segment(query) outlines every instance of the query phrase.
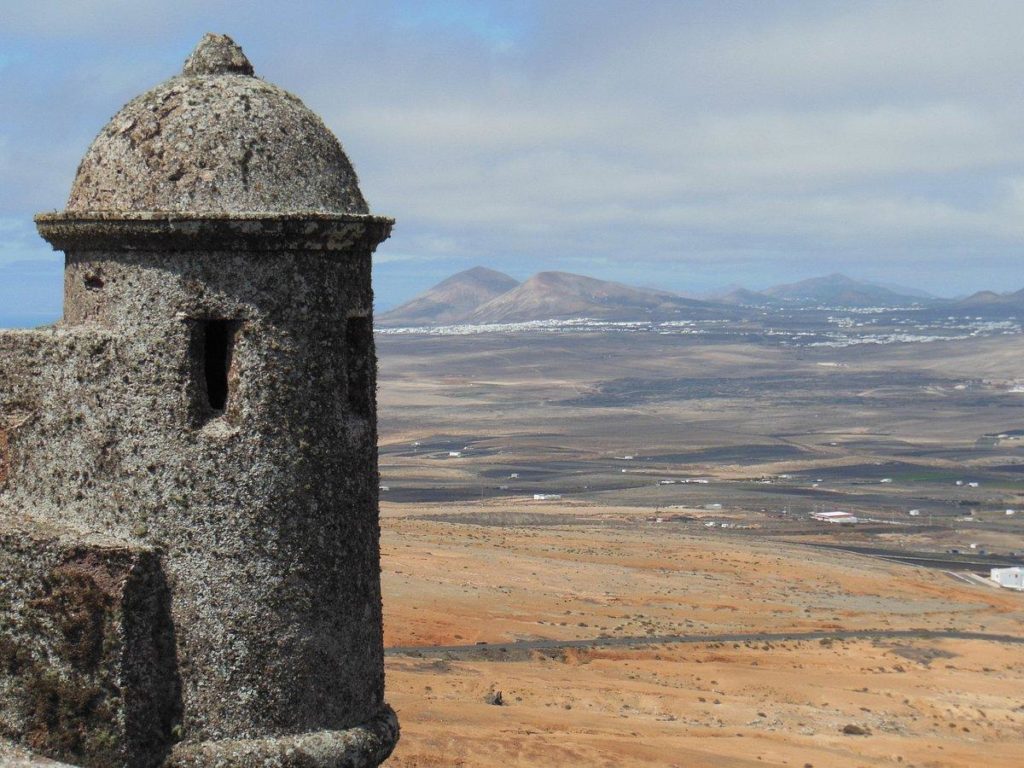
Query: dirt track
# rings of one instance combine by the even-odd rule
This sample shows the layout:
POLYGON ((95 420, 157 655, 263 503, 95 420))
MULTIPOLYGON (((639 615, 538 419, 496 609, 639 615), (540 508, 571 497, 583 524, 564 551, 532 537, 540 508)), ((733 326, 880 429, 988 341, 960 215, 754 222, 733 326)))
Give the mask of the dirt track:
MULTIPOLYGON (((649 527, 568 525, 513 528, 416 519, 424 513, 444 514, 447 520, 481 514, 481 504, 412 509, 385 506, 383 548, 388 699, 399 712, 404 736, 388 768, 585 766, 747 768, 751 766, 974 768, 978 765, 1017 767, 1024 717, 1018 696, 1024 681, 1024 595, 979 584, 953 581, 938 571, 838 551, 742 536, 666 535, 649 527), (856 726, 870 735, 846 735, 845 726, 856 726), (501 690, 503 707, 487 703, 501 690)), ((578 516, 586 512, 567 507, 561 512, 578 516)))
POLYGON ((394 647, 386 649, 385 655, 422 657, 442 655, 449 658, 476 659, 496 661, 518 659, 531 651, 623 647, 646 647, 680 644, 753 643, 819 640, 823 639, 854 640, 916 639, 921 640, 971 640, 1024 645, 1024 636, 952 630, 866 630, 776 633, 731 633, 712 635, 672 635, 617 637, 600 637, 572 640, 525 640, 492 645, 488 644, 394 647))

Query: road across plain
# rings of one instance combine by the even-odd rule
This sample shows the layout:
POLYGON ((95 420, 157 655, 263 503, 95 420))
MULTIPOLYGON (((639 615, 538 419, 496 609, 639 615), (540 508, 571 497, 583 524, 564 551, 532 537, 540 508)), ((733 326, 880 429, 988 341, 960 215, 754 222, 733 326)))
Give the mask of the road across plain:
POLYGON ((854 554, 878 558, 915 566, 935 569, 969 571, 980 574, 988 574, 993 567, 1011 567, 1024 565, 1021 558, 1007 555, 992 555, 982 558, 960 555, 951 555, 918 551, 905 551, 875 547, 840 544, 812 543, 803 543, 803 545, 824 549, 838 550, 854 554))

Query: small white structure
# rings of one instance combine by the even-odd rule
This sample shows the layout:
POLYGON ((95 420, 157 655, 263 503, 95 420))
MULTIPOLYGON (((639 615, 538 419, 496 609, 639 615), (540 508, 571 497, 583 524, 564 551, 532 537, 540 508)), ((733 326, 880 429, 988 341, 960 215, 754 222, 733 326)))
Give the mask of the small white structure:
POLYGON ((1014 509, 1006 509, 1005 511, 1005 515, 1008 516, 1012 516, 1016 514, 1016 510, 1014 509))
POLYGON ((533 495, 533 499, 538 501, 559 500, 562 498, 562 494, 554 494, 536 493, 533 495))
POLYGON ((1004 568, 992 568, 990 578, 1002 587, 1015 590, 1024 591, 1024 568, 1019 566, 1004 568))
POLYGON ((817 512, 812 514, 812 518, 816 520, 836 524, 855 524, 859 522, 858 518, 850 513, 843 511, 832 511, 830 512, 817 512))
POLYGON ((461 451, 450 451, 448 454, 449 457, 457 458, 462 456, 462 455, 461 451))
POLYGON ((911 516, 920 516, 921 512, 919 509, 911 509, 908 514, 911 516))
POLYGON ((879 483, 886 484, 891 484, 893 483, 893 479, 891 478, 882 478, 879 483))

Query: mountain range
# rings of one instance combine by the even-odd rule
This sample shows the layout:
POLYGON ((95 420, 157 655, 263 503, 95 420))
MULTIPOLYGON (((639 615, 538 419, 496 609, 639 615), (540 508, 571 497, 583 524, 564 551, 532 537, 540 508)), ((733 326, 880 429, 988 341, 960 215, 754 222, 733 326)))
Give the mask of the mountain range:
POLYGON ((1011 312, 1024 310, 1024 288, 1015 292, 1002 294, 991 291, 981 291, 974 294, 953 304, 956 308, 981 311, 987 309, 999 308, 1011 312))
POLYGON ((657 289, 635 287, 576 274, 553 271, 537 273, 522 283, 503 273, 478 266, 452 276, 405 303, 377 317, 383 327, 526 322, 557 319, 587 318, 611 321, 693 319, 711 319, 733 315, 742 308, 827 307, 919 307, 1000 315, 1024 312, 1024 290, 1005 294, 983 291, 959 300, 939 299, 917 290, 856 280, 845 275, 834 274, 756 291, 734 286, 718 294, 699 299, 657 289))

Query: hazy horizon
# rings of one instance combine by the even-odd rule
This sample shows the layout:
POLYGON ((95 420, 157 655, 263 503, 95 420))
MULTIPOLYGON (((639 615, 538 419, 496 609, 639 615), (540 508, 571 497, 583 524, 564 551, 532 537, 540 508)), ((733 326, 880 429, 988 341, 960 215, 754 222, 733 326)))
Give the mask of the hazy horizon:
MULTIPOLYGON (((40 260, 36 262, 24 262, 11 265, 0 264, 0 282, 5 280, 4 272, 14 265, 20 272, 18 276, 27 296, 34 297, 38 308, 28 308, 17 311, 9 311, 0 306, 0 327, 27 328, 50 323, 60 319, 61 312, 62 264, 58 262, 40 260)), ((722 283, 703 290, 669 288, 658 284, 620 281, 635 287, 665 290, 699 298, 709 298, 716 293, 722 293, 737 287, 758 291, 807 279, 828 277, 823 273, 792 279, 781 276, 776 280, 759 285, 737 283, 722 283)), ((403 295, 387 304, 375 298, 375 312, 379 314, 394 309, 448 278, 475 267, 494 268, 484 264, 471 264, 464 269, 442 276, 409 295, 403 295)), ((900 292, 900 288, 911 291, 922 290, 918 286, 867 280, 862 281, 900 292)), ((497 269, 521 282, 538 273, 497 269)), ((935 300, 961 298, 966 294, 944 295, 931 294, 935 300)), ((1015 285, 1007 289, 983 288, 978 290, 991 290, 1002 293, 1015 290, 1015 285)), ((539 271, 569 272, 554 265, 539 271)), ((574 272, 577 274, 604 279, 598 275, 582 272, 574 272)), ((856 280, 860 279, 845 273, 838 273, 856 280)), ((1020 287, 1024 288, 1024 279, 1020 287)))

